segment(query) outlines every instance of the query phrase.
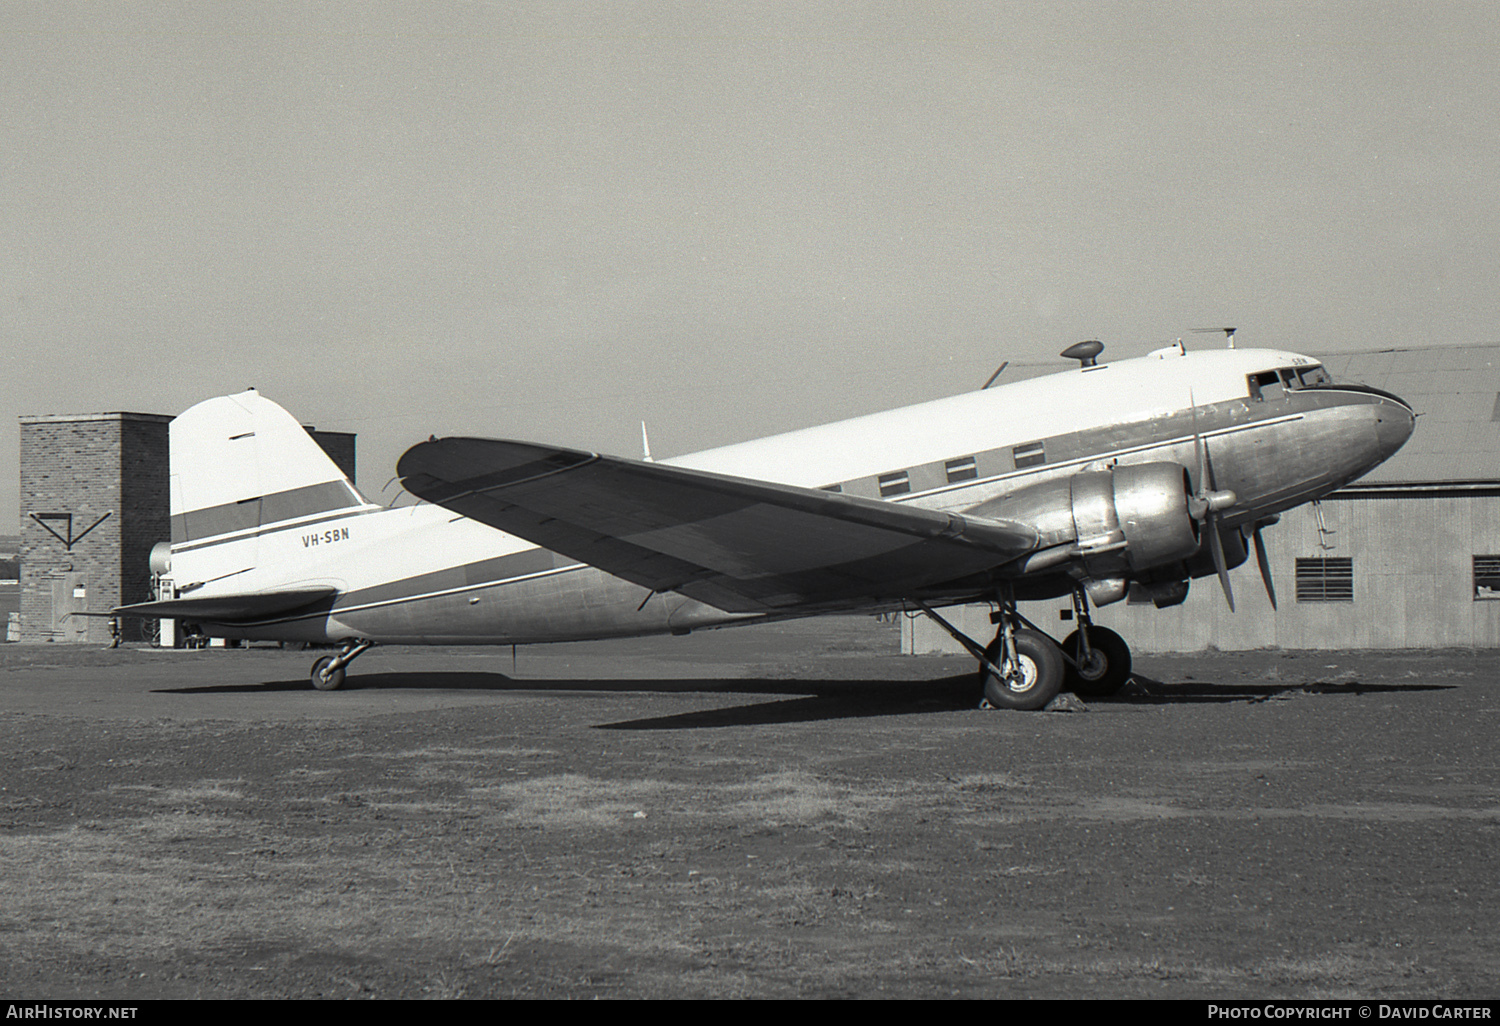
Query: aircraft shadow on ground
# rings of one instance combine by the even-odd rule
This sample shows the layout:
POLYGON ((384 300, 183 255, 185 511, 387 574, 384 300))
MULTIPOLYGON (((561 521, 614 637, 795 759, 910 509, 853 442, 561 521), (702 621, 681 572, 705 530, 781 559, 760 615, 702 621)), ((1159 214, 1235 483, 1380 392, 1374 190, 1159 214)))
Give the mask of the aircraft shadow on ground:
MULTIPOLYGON (((775 700, 601 724, 596 729, 641 731, 743 726, 936 713, 976 708, 979 696, 973 673, 920 681, 760 679, 751 678, 633 679, 568 679, 526 680, 489 672, 389 672, 350 676, 341 690, 472 691, 544 693, 561 697, 586 697, 589 693, 632 694, 776 695, 775 700)), ((1139 676, 1118 696, 1086 699, 1086 704, 1104 706, 1253 703, 1323 695, 1359 695, 1448 690, 1454 685, 1408 683, 1380 684, 1353 682, 1281 682, 1230 684, 1206 682, 1164 683, 1139 676)), ((312 690, 307 679, 156 689, 163 694, 266 694, 312 690)))
MULTIPOLYGON (((348 676, 340 691, 404 690, 416 692, 471 691, 543 693, 561 698, 584 698, 591 694, 678 694, 784 696, 773 701, 604 725, 602 729, 684 729, 693 727, 747 725, 910 714, 973 708, 979 700, 973 674, 921 681, 722 678, 658 679, 517 679, 495 672, 389 672, 348 676)), ((309 680, 303 679, 156 689, 161 694, 266 694, 312 691, 309 680)))
POLYGON ((1313 681, 1222 684, 1207 682, 1187 682, 1168 684, 1137 675, 1118 696, 1090 701, 1129 704, 1165 704, 1259 702, 1317 695, 1358 695, 1450 690, 1454 685, 1409 683, 1393 684, 1365 683, 1356 681, 1334 682, 1313 681))
MULTIPOLYGON (((364 675, 349 675, 340 691, 385 690, 515 690, 518 682, 504 674, 481 672, 415 672, 411 673, 376 673, 364 675)), ((314 690, 307 676, 298 679, 252 683, 207 685, 156 689, 156 693, 171 694, 245 694, 308 691, 314 690)))
MULTIPOLYGON (((976 709, 979 696, 973 673, 924 682, 857 681, 827 682, 784 682, 803 697, 724 709, 701 711, 599 725, 598 729, 625 730, 652 730, 751 725, 976 709)), ((1193 704, 1191 703, 1249 704, 1304 695, 1356 695, 1408 691, 1445 690, 1451 685, 1330 683, 1248 685, 1221 685, 1197 682, 1172 685, 1143 679, 1141 684, 1118 696, 1088 698, 1085 704, 1101 706, 1193 704)), ((732 689, 765 694, 765 687, 732 689)))

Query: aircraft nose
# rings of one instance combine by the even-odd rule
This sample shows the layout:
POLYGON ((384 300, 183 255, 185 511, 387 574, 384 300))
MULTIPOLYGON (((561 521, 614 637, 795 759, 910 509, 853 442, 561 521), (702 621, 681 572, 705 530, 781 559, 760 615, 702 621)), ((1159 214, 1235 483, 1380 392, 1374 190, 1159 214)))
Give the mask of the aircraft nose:
POLYGON ((1375 432, 1380 461, 1386 460, 1402 447, 1411 435, 1415 425, 1415 415, 1409 404, 1393 395, 1384 395, 1379 398, 1375 412, 1375 432))

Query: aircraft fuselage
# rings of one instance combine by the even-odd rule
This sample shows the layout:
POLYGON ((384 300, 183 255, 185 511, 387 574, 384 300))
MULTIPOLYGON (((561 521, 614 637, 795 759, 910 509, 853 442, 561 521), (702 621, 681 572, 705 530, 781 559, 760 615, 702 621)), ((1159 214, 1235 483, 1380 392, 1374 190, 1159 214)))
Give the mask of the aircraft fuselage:
MULTIPOLYGON (((1182 354, 1176 350, 1066 372, 664 461, 676 466, 981 516, 1023 490, 1093 471, 1146 463, 1173 463, 1187 469, 1191 488, 1233 492, 1233 503, 1218 514, 1224 528, 1253 524, 1336 490, 1394 454, 1413 429, 1413 411, 1395 396, 1366 387, 1325 382, 1313 358, 1285 352, 1243 349, 1182 354)), ((318 606, 250 623, 202 625, 208 634, 242 638, 325 642, 361 638, 390 643, 511 644, 673 632, 766 618, 757 614, 732 614, 674 593, 659 594, 432 505, 384 509, 367 504, 354 510, 316 512, 256 532, 257 566, 248 570, 229 563, 200 572, 207 596, 220 572, 241 590, 266 580, 293 587, 329 586, 337 593, 318 606)), ((1077 579, 1058 567, 1030 576, 1016 566, 996 568, 988 582, 968 580, 924 591, 920 597, 934 605, 978 598, 1000 578, 1016 579, 1030 592, 1066 592, 1077 579)), ((174 553, 198 545, 211 552, 211 538, 174 538, 174 553)), ((841 608, 889 608, 901 602, 895 597, 841 608)))

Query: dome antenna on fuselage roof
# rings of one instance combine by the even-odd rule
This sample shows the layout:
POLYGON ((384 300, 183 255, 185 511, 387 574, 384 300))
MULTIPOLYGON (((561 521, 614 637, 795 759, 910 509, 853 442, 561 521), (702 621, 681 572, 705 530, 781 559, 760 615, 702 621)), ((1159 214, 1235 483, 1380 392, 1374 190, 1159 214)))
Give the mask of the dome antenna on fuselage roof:
POLYGON ((1091 368, 1097 365, 1097 358, 1104 348, 1103 342, 1096 340, 1088 340, 1073 345, 1062 351, 1059 355, 1067 359, 1075 359, 1080 361, 1081 369, 1091 368))
POLYGON ((1226 336, 1228 349, 1235 349, 1234 337, 1237 329, 1233 327, 1223 327, 1221 328, 1205 328, 1191 329, 1195 333, 1222 333, 1226 336))

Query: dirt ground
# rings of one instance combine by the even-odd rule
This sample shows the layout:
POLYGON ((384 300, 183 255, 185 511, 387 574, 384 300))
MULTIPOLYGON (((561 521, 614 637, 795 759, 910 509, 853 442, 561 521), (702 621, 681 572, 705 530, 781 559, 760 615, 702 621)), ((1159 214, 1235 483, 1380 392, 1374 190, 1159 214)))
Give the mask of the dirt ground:
POLYGON ((625 642, 510 649, 374 649, 353 664, 346 690, 323 694, 307 687, 312 654, 264 648, 179 652, 0 646, 0 994, 13 998, 1001 997, 1495 998, 1500 992, 1500 778, 1493 742, 1500 719, 1500 653, 1262 653, 1136 658, 1141 685, 1075 713, 979 712, 968 659, 898 656, 895 626, 853 618, 625 642))

